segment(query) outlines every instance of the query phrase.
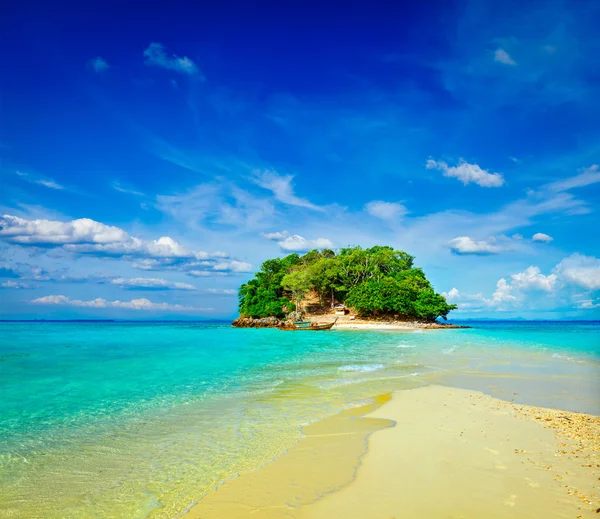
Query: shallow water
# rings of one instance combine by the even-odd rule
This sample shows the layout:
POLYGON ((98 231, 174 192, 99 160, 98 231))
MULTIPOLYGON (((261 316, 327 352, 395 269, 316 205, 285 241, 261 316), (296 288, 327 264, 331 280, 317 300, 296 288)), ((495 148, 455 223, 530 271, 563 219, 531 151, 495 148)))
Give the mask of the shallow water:
POLYGON ((169 323, 0 323, 0 517, 35 517, 174 518, 222 481, 268 461, 298 441, 301 424, 327 417, 346 407, 362 404, 375 394, 437 382, 484 390, 501 397, 532 403, 592 412, 599 409, 600 323, 475 322, 472 330, 427 330, 422 333, 382 331, 335 331, 317 334, 283 334, 276 330, 235 329, 223 324, 169 323))

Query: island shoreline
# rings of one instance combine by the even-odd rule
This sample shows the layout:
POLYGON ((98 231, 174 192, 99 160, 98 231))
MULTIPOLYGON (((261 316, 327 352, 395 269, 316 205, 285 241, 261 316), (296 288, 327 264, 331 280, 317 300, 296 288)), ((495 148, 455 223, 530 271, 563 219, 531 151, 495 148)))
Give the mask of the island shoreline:
MULTIPOLYGON (((333 329, 356 330, 399 330, 446 329, 468 329, 473 327, 466 325, 458 325, 450 323, 409 321, 382 319, 372 319, 356 318, 352 319, 348 316, 338 316, 329 314, 306 315, 305 320, 314 321, 320 324, 327 324, 335 322, 333 329)), ((286 324, 287 320, 274 317, 261 318, 243 317, 239 317, 232 322, 232 326, 238 328, 278 328, 286 324)))

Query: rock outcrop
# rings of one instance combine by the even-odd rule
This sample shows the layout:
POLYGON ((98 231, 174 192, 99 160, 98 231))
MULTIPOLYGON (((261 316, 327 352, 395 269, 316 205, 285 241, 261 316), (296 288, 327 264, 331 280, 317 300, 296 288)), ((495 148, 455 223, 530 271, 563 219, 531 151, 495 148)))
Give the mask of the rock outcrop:
POLYGON ((276 328, 282 325, 283 321, 275 317, 272 316, 263 318, 242 317, 238 317, 232 322, 232 326, 236 327, 245 328, 276 328))

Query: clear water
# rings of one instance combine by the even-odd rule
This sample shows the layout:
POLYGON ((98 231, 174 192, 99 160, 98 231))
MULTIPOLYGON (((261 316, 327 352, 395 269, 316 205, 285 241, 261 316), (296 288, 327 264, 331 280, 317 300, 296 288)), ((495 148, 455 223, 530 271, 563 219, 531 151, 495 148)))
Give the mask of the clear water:
POLYGON ((0 517, 174 518, 221 482, 270 460, 298 441, 301 424, 328 416, 348 406, 360 404, 375 394, 432 383, 449 383, 494 392, 503 397, 588 411, 599 409, 600 322, 476 322, 470 330, 386 331, 335 331, 319 333, 286 333, 275 330, 234 329, 225 324, 169 323, 0 323, 0 517))

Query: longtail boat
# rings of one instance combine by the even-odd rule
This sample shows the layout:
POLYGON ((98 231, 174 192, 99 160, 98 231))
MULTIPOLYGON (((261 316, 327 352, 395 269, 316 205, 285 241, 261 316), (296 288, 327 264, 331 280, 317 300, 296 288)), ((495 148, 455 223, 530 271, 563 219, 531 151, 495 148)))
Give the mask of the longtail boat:
POLYGON ((329 330, 336 324, 337 317, 334 322, 330 323, 322 324, 314 323, 310 321, 296 321, 291 324, 280 326, 278 330, 289 331, 301 330, 310 331, 316 331, 329 330))

